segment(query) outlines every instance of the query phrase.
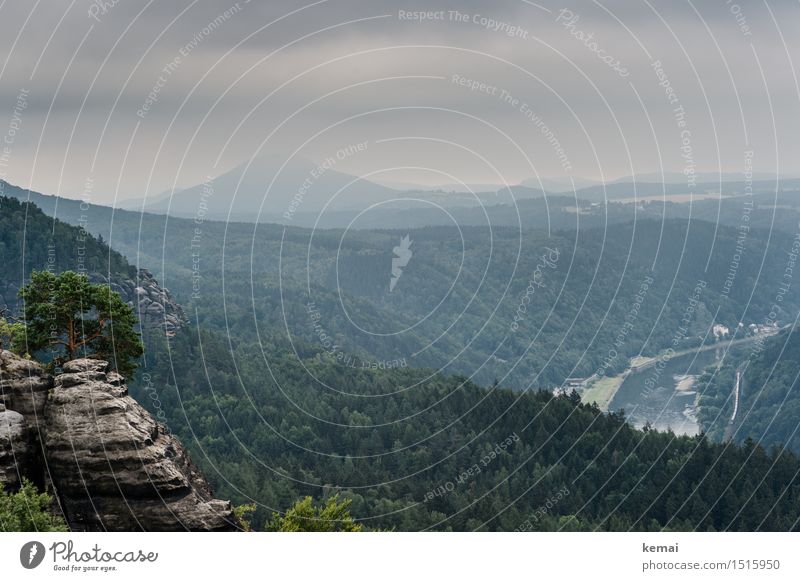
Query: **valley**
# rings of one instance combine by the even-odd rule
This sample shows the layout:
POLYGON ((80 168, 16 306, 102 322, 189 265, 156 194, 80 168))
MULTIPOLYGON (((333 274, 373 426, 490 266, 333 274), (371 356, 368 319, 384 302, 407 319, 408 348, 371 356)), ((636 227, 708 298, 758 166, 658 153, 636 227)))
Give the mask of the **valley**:
MULTIPOLYGON (((272 511, 306 494, 315 497, 335 489, 351 500, 354 514, 378 526, 409 530, 510 530, 520 525, 541 494, 567 486, 579 498, 594 497, 602 485, 622 493, 644 476, 626 461, 642 446, 665 461, 674 454, 705 466, 700 450, 722 455, 699 431, 708 425, 704 367, 715 363, 720 344, 708 333, 712 326, 767 320, 774 312, 772 280, 781 278, 793 239, 788 233, 753 234, 739 271, 762 270, 759 280, 744 277, 727 293, 723 292, 738 231, 697 220, 638 221, 605 228, 558 231, 431 227, 401 231, 309 230, 271 225, 228 224, 115 211, 111 243, 153 270, 188 316, 184 327, 169 338, 156 328, 144 334, 146 351, 130 391, 190 448, 219 494, 238 503, 257 502, 253 525, 264 527, 272 511), (477 480, 435 501, 424 502, 428 491, 453 479, 472 458, 470 454, 515 433, 520 439, 477 480), (600 370, 606 376, 589 388, 608 401, 603 410, 581 404, 579 395, 564 387, 568 378, 587 377, 600 370), (526 497, 500 512, 498 504, 474 499, 499 489, 503 500, 526 497), (405 237, 411 256, 392 269, 405 237), (683 239, 685 250, 660 241, 683 239), (667 348, 675 357, 658 364, 667 348), (638 372, 625 374, 632 358, 638 372)), ((27 267, 5 280, 24 280, 24 272, 46 265, 46 243, 19 234, 15 216, 24 211, 29 232, 60 232, 56 268, 74 265, 82 234, 32 207, 6 199, 5 250, 10 263, 29 245, 27 267)), ((583 506, 567 502, 558 510, 572 519, 567 526, 556 515, 537 524, 545 529, 588 530, 655 526, 664 507, 663 481, 653 482, 652 509, 637 505, 612 522, 603 518, 615 496, 583 506)), ((88 262, 108 278, 136 271, 124 256, 106 247, 90 236, 101 262, 88 262)), ((800 310, 796 292, 785 293, 776 321, 787 325, 800 310)), ((677 528, 699 526, 689 511, 668 520, 677 528)), ((727 344, 726 349, 746 349, 750 337, 727 344)), ((82 220, 89 229, 102 229, 102 219, 82 220)), ((715 520, 713 527, 751 526, 715 520)), ((88 215, 102 217, 103 207, 91 207, 88 215)))

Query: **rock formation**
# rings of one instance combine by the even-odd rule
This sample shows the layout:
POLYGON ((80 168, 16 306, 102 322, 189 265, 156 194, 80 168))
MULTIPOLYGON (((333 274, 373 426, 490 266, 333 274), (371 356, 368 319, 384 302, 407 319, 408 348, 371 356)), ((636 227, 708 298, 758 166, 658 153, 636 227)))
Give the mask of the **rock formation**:
POLYGON ((213 499, 210 486, 191 460, 182 444, 129 395, 124 379, 110 369, 106 361, 83 359, 68 362, 54 381, 36 363, 19 358, 7 352, 0 352, 0 379, 4 401, 0 417, 0 480, 12 487, 19 484, 19 474, 36 471, 35 453, 43 456, 41 481, 55 494, 70 528, 79 531, 108 530, 112 531, 233 530, 235 526, 230 502, 213 499), (42 385, 53 389, 45 389, 46 401, 40 406, 42 385), (10 411, 19 401, 24 407, 10 411))
POLYGON ((5 488, 14 490, 20 486, 21 480, 26 474, 20 472, 20 468, 25 469, 31 462, 32 451, 27 423, 22 415, 14 411, 8 410, 0 403, 0 483, 5 488))
POLYGON ((24 416, 29 428, 37 432, 43 425, 43 413, 49 390, 53 385, 53 378, 37 363, 31 360, 21 358, 7 351, 0 350, 0 403, 24 416))
POLYGON ((109 281, 105 276, 98 274, 91 275, 90 280, 95 283, 107 284, 116 292, 133 308, 145 329, 162 329, 167 337, 172 337, 187 323, 187 319, 181 307, 172 297, 168 289, 161 287, 148 269, 139 269, 136 281, 128 279, 117 281, 113 279, 109 281))

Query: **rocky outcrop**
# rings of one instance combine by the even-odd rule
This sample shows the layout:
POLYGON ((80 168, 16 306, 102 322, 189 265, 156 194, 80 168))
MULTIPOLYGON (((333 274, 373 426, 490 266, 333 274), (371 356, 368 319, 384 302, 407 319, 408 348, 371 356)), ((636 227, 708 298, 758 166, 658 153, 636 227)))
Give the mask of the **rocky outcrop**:
MULTIPOLYGON (((79 531, 128 531, 133 530, 166 531, 194 530, 213 531, 233 530, 235 521, 230 503, 213 498, 210 486, 189 457, 183 445, 129 395, 124 378, 109 369, 109 364, 101 360, 81 359, 66 363, 61 374, 50 380, 52 386, 40 411, 31 403, 26 413, 14 411, 4 402, 0 422, 0 477, 12 488, 19 483, 19 476, 37 464, 35 454, 39 453, 47 474, 40 479, 56 496, 70 528, 79 531), (29 414, 39 422, 39 430, 31 429, 29 414)), ((30 400, 9 398, 8 394, 36 392, 49 378, 37 364, 0 351, 4 400, 25 402, 30 400)))
POLYGON ((21 358, 7 351, 0 350, 0 403, 22 415, 31 429, 37 432, 43 423, 43 413, 49 390, 53 385, 53 378, 37 363, 31 360, 21 358))
POLYGON ((227 530, 234 526, 230 503, 213 499, 208 484, 190 460, 181 443, 152 418, 150 414, 130 397, 123 378, 109 369, 105 361, 81 359, 64 364, 64 374, 58 375, 47 403, 44 447, 47 451, 48 466, 68 522, 74 530, 227 530))
POLYGON ((8 410, 0 403, 0 484, 3 488, 12 490, 18 488, 21 482, 21 478, 28 475, 23 471, 31 464, 33 451, 30 440, 30 433, 27 423, 22 415, 14 411, 8 410))
POLYGON ((139 318, 143 329, 158 329, 163 331, 167 337, 172 337, 187 324, 187 318, 181 307, 172 297, 168 289, 162 288, 149 270, 140 268, 136 280, 125 279, 119 281, 112 278, 111 281, 101 274, 94 274, 89 277, 93 283, 107 284, 116 292, 132 307, 139 318))
POLYGON ((40 432, 45 422, 44 412, 49 390, 53 384, 53 378, 36 362, 19 357, 7 351, 0 350, 0 480, 6 489, 14 490, 19 487, 22 478, 27 478, 42 488, 45 481, 41 448, 40 432))

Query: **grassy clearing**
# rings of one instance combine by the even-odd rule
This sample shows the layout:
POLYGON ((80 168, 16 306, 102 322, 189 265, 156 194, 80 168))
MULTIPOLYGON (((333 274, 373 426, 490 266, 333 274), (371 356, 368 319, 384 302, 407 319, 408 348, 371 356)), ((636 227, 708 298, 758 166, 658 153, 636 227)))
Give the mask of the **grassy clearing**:
POLYGON ((614 376, 601 378, 594 381, 582 392, 581 396, 583 403, 596 403, 601 410, 607 411, 608 407, 614 396, 624 380, 624 374, 614 376))

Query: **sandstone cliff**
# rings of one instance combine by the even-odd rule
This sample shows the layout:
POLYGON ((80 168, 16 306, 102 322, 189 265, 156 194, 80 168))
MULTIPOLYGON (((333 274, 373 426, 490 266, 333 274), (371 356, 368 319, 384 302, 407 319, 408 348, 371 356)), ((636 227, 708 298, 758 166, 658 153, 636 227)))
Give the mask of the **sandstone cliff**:
POLYGON ((90 358, 68 362, 54 380, 37 364, 0 351, 0 482, 13 489, 23 475, 54 493, 70 528, 83 531, 108 530, 114 531, 233 530, 235 521, 229 502, 215 499, 205 478, 191 461, 183 445, 130 396, 123 378, 109 369, 108 363, 90 358))
POLYGON ((112 290, 120 294, 124 301, 133 308, 144 328, 149 329, 160 329, 169 337, 173 336, 188 323, 181 306, 172 297, 168 289, 161 287, 149 270, 145 269, 139 269, 136 280, 126 279, 117 281, 113 279, 109 281, 104 275, 94 274, 89 277, 91 282, 109 285, 112 290))
POLYGON ((14 489, 20 485, 22 477, 27 475, 20 472, 20 468, 28 467, 32 457, 28 426, 23 416, 15 411, 7 410, 4 405, 0 403, 0 482, 6 487, 14 489))

